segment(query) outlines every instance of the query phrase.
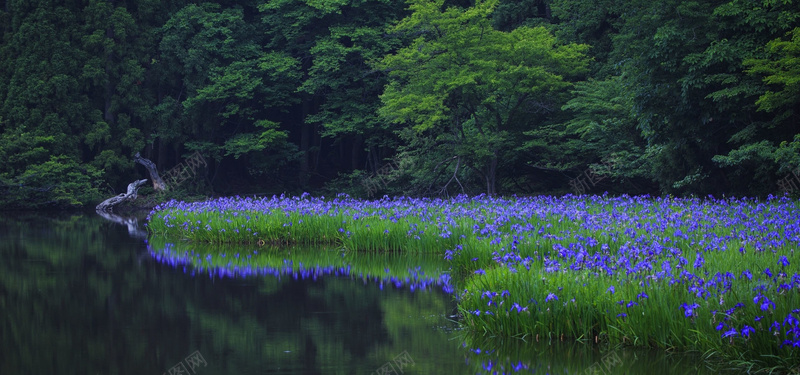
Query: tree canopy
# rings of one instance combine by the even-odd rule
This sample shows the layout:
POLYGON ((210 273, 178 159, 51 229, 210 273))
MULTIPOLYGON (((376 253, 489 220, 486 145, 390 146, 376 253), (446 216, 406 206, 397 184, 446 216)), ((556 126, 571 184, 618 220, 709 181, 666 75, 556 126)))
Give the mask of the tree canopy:
POLYGON ((487 0, 466 9, 451 7, 443 9, 444 1, 411 1, 412 14, 393 27, 390 32, 418 35, 409 45, 386 57, 377 65, 388 72, 390 81, 381 97, 383 104, 379 113, 390 122, 411 126, 414 136, 433 137, 433 142, 446 159, 452 157, 462 161, 486 182, 486 193, 495 195, 498 164, 510 160, 522 131, 537 127, 556 109, 570 84, 564 77, 574 77, 586 70, 585 45, 560 45, 545 27, 519 27, 507 33, 492 28, 490 16, 498 1, 487 0))
POLYGON ((344 0, 332 2, 310 0, 186 1, 8 1, 0 9, 0 159, 0 207, 78 206, 93 203, 139 179, 145 171, 132 161, 137 151, 166 171, 197 151, 211 162, 193 181, 196 190, 211 194, 321 193, 441 195, 454 194, 574 194, 569 182, 589 169, 608 178, 589 193, 726 194, 761 196, 784 193, 779 183, 800 166, 798 112, 800 93, 800 17, 795 0, 590 1, 580 0, 426 0, 344 0))

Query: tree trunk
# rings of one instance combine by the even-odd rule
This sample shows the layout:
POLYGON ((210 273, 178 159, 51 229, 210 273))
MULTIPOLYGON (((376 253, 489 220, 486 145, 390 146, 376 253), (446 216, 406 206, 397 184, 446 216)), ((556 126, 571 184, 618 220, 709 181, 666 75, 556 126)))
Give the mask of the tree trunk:
POLYGON ((311 160, 310 150, 312 134, 311 133, 311 124, 307 122, 307 116, 310 114, 312 105, 312 97, 305 97, 302 104, 300 123, 300 149, 302 153, 302 157, 300 169, 304 179, 310 170, 311 160))
POLYGON ((115 206, 126 201, 136 200, 137 196, 137 192, 139 187, 147 181, 147 179, 143 179, 132 182, 128 185, 126 193, 123 193, 108 199, 104 201, 96 206, 96 211, 101 212, 111 212, 114 206, 115 206))
POLYGON ((159 175, 156 166, 153 162, 148 159, 142 158, 138 151, 134 157, 135 162, 143 165, 148 171, 150 175, 153 185, 154 190, 158 192, 166 190, 166 185, 159 175))
POLYGON ((304 174, 308 174, 310 170, 311 162, 310 148, 311 142, 311 124, 305 123, 305 122, 300 125, 301 127, 301 131, 300 148, 302 152, 301 171, 304 174))
MULTIPOLYGON (((360 135, 355 135, 353 139, 351 146, 350 159, 351 169, 353 170, 360 169, 360 158, 359 158, 361 150, 362 144, 362 140, 360 135)), ((371 170, 377 170, 377 167, 375 167, 371 170)))
POLYGON ((491 160, 486 170, 485 177, 487 185, 487 194, 491 196, 496 194, 496 172, 498 161, 496 154, 491 160))

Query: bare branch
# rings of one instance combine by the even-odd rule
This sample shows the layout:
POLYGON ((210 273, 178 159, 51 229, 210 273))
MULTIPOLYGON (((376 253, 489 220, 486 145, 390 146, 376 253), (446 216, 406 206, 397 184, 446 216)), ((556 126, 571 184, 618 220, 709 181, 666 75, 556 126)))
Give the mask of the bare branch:
POLYGON ((128 185, 126 193, 122 193, 106 200, 96 206, 96 211, 101 212, 111 212, 114 206, 115 206, 126 201, 131 201, 137 199, 137 194, 139 187, 147 181, 147 179, 143 179, 132 182, 128 185))
POLYGON ((455 156, 456 161, 456 165, 453 174, 446 184, 441 188, 440 193, 446 195, 447 193, 447 188, 452 181, 455 180, 458 185, 460 186, 462 193, 463 194, 465 194, 465 190, 463 186, 458 179, 457 176, 460 164, 460 157, 455 156))
POLYGON ((159 175, 156 166, 153 162, 148 159, 141 157, 140 153, 137 152, 134 157, 134 161, 138 163, 143 165, 148 171, 150 175, 151 179, 153 183, 153 187, 155 191, 166 191, 166 185, 159 175))

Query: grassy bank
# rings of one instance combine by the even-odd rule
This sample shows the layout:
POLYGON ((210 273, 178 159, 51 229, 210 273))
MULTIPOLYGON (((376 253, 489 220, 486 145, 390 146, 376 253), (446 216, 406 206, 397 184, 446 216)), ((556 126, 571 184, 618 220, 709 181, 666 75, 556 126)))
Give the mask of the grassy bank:
POLYGON ((450 263, 454 275, 465 284, 459 305, 465 326, 490 335, 592 341, 697 351, 754 369, 789 369, 800 361, 800 257, 796 250, 800 244, 800 210, 796 201, 775 198, 765 202, 743 199, 712 200, 638 197, 542 197, 520 198, 462 197, 446 200, 397 198, 374 201, 353 200, 345 196, 328 199, 305 197, 231 198, 195 203, 169 202, 156 208, 149 217, 148 228, 154 235, 213 243, 232 242, 258 244, 325 244, 359 252, 407 251, 439 253, 450 263))
POLYGON ((404 199, 368 202, 341 197, 332 200, 316 199, 304 196, 289 198, 276 197, 263 199, 239 198, 223 198, 211 201, 190 203, 170 201, 156 207, 148 218, 148 230, 153 234, 170 238, 182 238, 197 242, 218 243, 244 243, 276 245, 332 245, 349 250, 364 251, 400 251, 441 252, 442 248, 454 247, 473 230, 454 219, 449 219, 451 210, 460 208, 447 206, 443 201, 436 205, 426 201, 404 199))

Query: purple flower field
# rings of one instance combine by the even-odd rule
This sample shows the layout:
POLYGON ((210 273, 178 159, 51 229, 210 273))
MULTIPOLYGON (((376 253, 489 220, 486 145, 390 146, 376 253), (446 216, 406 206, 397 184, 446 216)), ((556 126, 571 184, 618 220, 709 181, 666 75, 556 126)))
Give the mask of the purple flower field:
POLYGON ((353 251, 413 251, 440 254, 450 263, 453 276, 463 285, 459 303, 464 325, 479 333, 535 339, 559 338, 699 351, 738 365, 788 370, 800 362, 800 259, 800 208, 795 200, 771 197, 767 200, 587 196, 489 197, 438 199, 387 198, 374 201, 355 200, 343 195, 332 199, 303 197, 224 198, 198 203, 167 202, 150 213, 148 226, 152 234, 208 242, 332 244, 353 251))

